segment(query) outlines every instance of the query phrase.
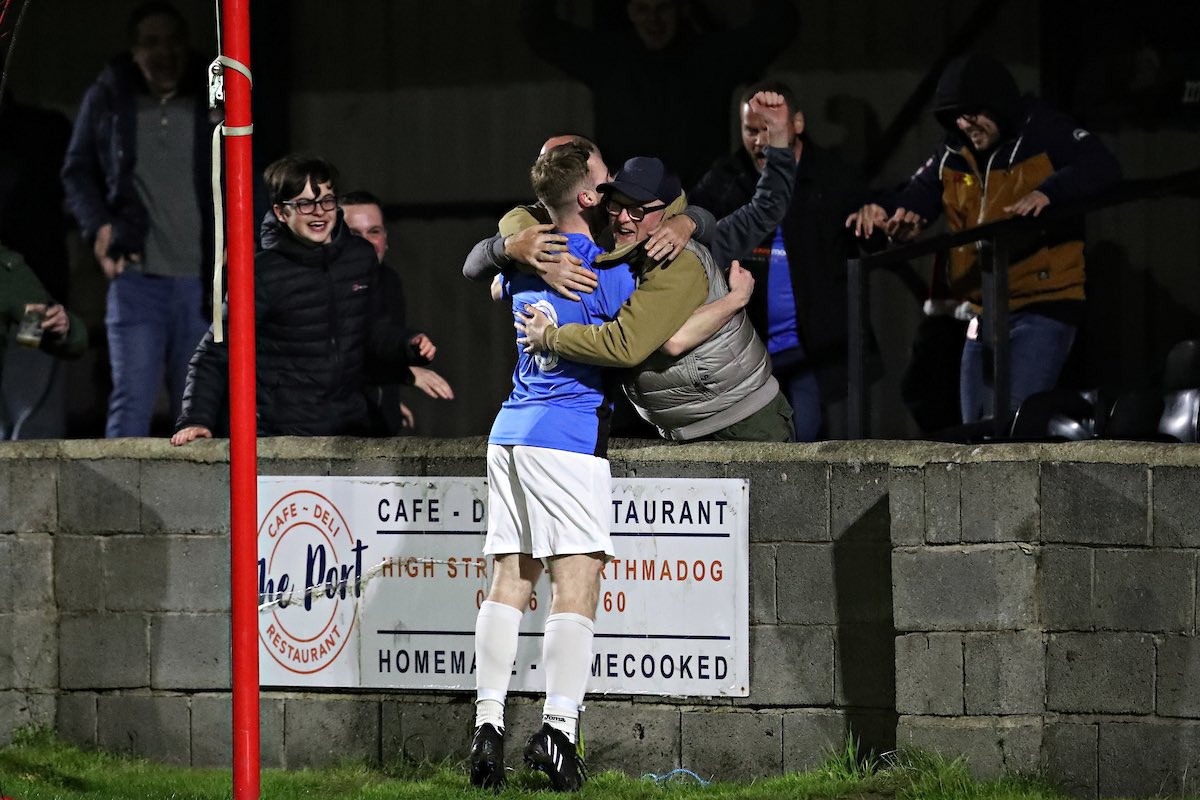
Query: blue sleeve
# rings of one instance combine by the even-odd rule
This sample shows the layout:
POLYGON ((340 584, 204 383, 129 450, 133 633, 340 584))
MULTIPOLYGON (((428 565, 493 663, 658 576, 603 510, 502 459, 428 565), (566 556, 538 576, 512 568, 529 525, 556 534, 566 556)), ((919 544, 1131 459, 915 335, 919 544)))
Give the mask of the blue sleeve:
MULTIPOLYGON (((624 303, 625 298, 618 297, 617 286, 617 279, 614 273, 613 277, 605 276, 599 283, 596 294, 598 295, 597 311, 602 322, 614 320, 624 303)), ((609 268, 614 270, 625 268, 622 266, 609 268)))

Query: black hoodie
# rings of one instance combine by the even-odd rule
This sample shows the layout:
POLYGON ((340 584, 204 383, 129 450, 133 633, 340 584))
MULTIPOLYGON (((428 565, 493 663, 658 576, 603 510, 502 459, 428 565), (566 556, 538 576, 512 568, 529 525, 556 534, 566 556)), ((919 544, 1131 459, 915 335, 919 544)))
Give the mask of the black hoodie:
POLYGON ((1002 138, 1006 138, 1019 129, 1023 116, 1021 94, 1013 77, 1004 65, 989 56, 974 54, 951 61, 944 70, 935 93, 933 112, 940 124, 952 134, 958 131, 956 120, 961 114, 972 114, 986 109, 999 126, 1002 138))

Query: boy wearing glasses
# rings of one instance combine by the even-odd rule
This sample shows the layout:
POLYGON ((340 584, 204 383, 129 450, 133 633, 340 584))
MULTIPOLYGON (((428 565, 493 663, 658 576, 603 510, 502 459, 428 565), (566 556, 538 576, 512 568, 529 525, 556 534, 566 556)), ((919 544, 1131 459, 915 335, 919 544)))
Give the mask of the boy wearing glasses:
MULTIPOLYGON (((323 159, 292 155, 268 165, 264 175, 273 205, 262 226, 262 249, 255 256, 255 321, 256 325, 258 432, 264 435, 372 435, 371 417, 363 389, 364 373, 398 375, 408 366, 408 348, 402 331, 387 310, 377 286, 378 261, 372 244, 350 232, 343 221, 336 194, 337 169, 323 159)), ((211 329, 202 339, 191 361, 182 411, 172 443, 178 446, 198 438, 211 438, 223 407, 228 369, 227 343, 215 343, 211 329)))

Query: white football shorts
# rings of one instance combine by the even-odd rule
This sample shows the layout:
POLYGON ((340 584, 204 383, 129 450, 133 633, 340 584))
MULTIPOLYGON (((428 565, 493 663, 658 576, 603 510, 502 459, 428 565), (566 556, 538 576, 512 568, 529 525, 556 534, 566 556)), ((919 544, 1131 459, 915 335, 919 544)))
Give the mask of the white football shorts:
POLYGON ((553 556, 602 552, 610 559, 614 554, 610 533, 611 497, 611 475, 608 459, 573 452, 530 446, 489 444, 487 459, 488 493, 488 522, 484 550, 487 555, 525 553, 543 559, 553 556))

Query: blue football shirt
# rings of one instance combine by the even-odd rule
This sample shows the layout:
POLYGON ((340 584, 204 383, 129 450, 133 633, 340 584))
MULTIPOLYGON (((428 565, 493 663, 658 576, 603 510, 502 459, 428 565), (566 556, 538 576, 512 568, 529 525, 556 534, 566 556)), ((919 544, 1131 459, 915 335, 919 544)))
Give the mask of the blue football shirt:
MULTIPOLYGON (((617 384, 605 368, 570 361, 551 353, 528 355, 517 345, 518 361, 513 374, 513 389, 495 419, 489 438, 491 444, 536 446, 599 456, 606 455, 609 424, 612 412, 611 388, 617 384)), ((598 285, 591 294, 581 293, 579 302, 568 300, 557 293, 538 277, 515 271, 504 274, 505 293, 512 298, 513 317, 527 305, 537 307, 558 325, 573 323, 589 325, 612 321, 637 285, 629 265, 620 264, 597 270, 598 285)), ((586 266, 594 270, 593 262, 604 251, 583 234, 567 234, 569 253, 581 259, 586 266)))
POLYGON ((768 352, 772 354, 800 346, 798 332, 795 300, 788 257, 781 228, 777 228, 776 235, 772 243, 769 264, 767 286, 768 352))

